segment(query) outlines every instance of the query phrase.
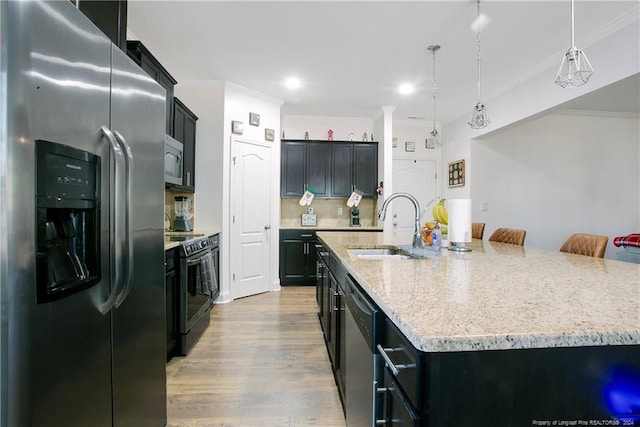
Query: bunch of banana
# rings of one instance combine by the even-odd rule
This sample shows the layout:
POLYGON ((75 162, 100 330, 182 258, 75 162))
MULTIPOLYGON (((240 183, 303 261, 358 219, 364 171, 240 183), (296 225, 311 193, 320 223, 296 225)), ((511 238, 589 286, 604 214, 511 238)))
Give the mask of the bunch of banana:
POLYGON ((433 207, 432 212, 434 219, 438 221, 441 224, 448 225, 448 214, 447 210, 445 206, 445 199, 442 199, 433 207))

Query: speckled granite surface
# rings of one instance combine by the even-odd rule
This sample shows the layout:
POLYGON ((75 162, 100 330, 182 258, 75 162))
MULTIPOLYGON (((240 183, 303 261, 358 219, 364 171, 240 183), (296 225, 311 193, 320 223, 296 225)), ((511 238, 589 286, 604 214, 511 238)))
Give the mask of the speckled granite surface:
POLYGON ((599 259, 547 250, 476 240, 471 245, 473 252, 459 254, 443 250, 439 257, 424 259, 359 260, 347 252, 347 247, 369 247, 408 244, 411 240, 410 234, 396 234, 387 231, 380 233, 318 233, 319 237, 337 256, 362 287, 418 350, 440 352, 480 350, 640 344, 640 265, 605 259, 599 259))
POLYGON ((169 236, 178 236, 197 235, 201 235, 212 236, 221 232, 221 229, 197 229, 199 230, 194 230, 190 232, 165 232, 165 240, 164 251, 168 250, 178 246, 181 242, 175 242, 167 240, 169 236))

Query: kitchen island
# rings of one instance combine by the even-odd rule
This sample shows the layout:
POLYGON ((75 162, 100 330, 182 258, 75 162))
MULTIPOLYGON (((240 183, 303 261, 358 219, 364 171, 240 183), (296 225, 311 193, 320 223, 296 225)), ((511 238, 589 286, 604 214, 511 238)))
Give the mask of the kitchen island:
POLYGON ((533 425, 537 422, 576 422, 568 425, 640 425, 640 265, 527 247, 475 240, 470 245, 472 252, 456 253, 443 249, 441 255, 424 259, 361 259, 349 253, 349 248, 391 247, 411 243, 411 234, 377 233, 320 233, 319 238, 388 318, 387 324, 401 333, 420 355, 417 367, 422 370, 423 383, 414 395, 408 397, 427 426, 461 425, 533 425), (613 421, 621 424, 579 424, 583 422, 613 421))

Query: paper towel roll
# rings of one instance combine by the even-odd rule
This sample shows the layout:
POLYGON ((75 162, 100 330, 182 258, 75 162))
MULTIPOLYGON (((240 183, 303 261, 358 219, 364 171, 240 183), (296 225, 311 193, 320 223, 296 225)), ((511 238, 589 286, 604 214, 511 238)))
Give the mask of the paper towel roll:
POLYGON ((450 243, 466 243, 472 241, 472 221, 471 217, 472 211, 471 199, 447 199, 448 225, 448 239, 450 243))

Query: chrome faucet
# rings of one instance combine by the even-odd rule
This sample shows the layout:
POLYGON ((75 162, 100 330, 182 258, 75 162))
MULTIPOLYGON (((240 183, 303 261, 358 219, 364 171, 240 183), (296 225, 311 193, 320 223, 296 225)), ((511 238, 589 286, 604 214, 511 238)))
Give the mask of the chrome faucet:
POLYGON ((420 228, 420 209, 418 201, 415 197, 408 193, 402 192, 397 192, 399 193, 394 193, 384 200, 383 204, 381 208, 378 213, 378 219, 384 221, 386 215, 386 211, 389 204, 392 200, 399 197, 403 197, 409 199, 413 203, 415 210, 415 226, 412 247, 415 248, 422 248, 422 240, 420 228))

